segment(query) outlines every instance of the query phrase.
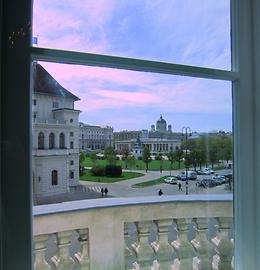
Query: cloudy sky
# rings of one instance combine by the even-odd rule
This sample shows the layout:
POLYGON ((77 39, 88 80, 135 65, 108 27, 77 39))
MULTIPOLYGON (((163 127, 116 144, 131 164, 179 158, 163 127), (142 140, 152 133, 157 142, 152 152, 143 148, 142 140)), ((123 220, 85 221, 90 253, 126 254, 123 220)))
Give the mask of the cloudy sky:
MULTIPOLYGON (((34 0, 34 20, 33 35, 38 37, 38 46, 113 55, 155 60, 223 69, 230 69, 230 35, 229 0, 223 0, 127 0, 34 0)), ((225 130, 230 132, 232 124, 232 108, 231 83, 227 82, 168 75, 103 68, 47 63, 41 63, 58 82, 74 94, 80 97, 80 101, 76 102, 76 108, 81 110, 80 121, 91 124, 101 125, 105 124, 113 126, 115 130, 129 129, 127 130, 149 129, 151 124, 155 124, 161 113, 175 131, 180 131, 182 127, 188 125, 195 131, 225 130)))

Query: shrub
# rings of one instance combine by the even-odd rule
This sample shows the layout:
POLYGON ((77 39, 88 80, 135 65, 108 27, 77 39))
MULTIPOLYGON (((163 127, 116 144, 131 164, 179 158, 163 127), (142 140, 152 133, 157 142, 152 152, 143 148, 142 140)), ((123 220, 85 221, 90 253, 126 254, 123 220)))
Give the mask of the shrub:
POLYGON ((139 158, 138 156, 138 160, 142 160, 142 159, 141 155, 139 158))
POLYGON ((105 176, 105 168, 104 166, 96 165, 95 167, 94 165, 90 171, 92 174, 92 175, 97 176, 105 176))
POLYGON ((106 165, 105 170, 105 175, 107 176, 114 177, 118 177, 122 175, 122 167, 117 165, 106 165))

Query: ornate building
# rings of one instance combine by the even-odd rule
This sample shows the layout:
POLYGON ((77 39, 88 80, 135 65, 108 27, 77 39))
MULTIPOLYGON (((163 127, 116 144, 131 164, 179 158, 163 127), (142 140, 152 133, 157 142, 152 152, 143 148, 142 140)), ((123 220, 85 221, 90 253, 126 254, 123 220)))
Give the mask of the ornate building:
POLYGON ((115 150, 120 153, 127 149, 133 152, 133 148, 136 142, 137 138, 140 138, 142 145, 148 148, 153 153, 167 153, 171 151, 176 149, 176 146, 180 146, 181 142, 181 133, 172 133, 172 126, 167 124, 166 120, 161 115, 157 122, 156 121, 156 126, 151 124, 151 131, 145 130, 138 131, 122 131, 115 133, 114 138, 115 150))
POLYGON ((167 127, 167 123, 165 119, 163 119, 162 114, 158 120, 157 119, 156 126, 151 124, 151 129, 148 136, 149 138, 153 138, 170 139, 176 139, 180 137, 178 133, 173 133, 172 129, 172 125, 168 125, 167 127))
POLYGON ((40 64, 33 63, 33 81, 32 108, 33 118, 32 163, 33 191, 36 196, 40 197, 68 192, 71 186, 75 186, 79 184, 79 125, 78 119, 80 111, 74 109, 74 102, 80 99, 61 86, 40 64))
POLYGON ((82 123, 80 123, 80 134, 79 143, 81 151, 102 150, 109 146, 113 146, 113 128, 109 126, 99 126, 89 125, 82 123))

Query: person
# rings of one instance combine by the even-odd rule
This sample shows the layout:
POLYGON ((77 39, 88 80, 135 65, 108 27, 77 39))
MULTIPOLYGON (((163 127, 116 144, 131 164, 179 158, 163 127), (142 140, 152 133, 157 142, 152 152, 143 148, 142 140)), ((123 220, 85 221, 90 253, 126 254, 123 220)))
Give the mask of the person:
POLYGON ((104 190, 102 186, 101 190, 102 198, 104 195, 104 190))
POLYGON ((107 196, 108 190, 106 186, 104 190, 105 196, 106 198, 107 196))
POLYGON ((178 185, 179 189, 177 190, 182 191, 182 186, 180 182, 178 185))
POLYGON ((160 189, 158 193, 159 196, 163 195, 163 193, 161 189, 160 189))

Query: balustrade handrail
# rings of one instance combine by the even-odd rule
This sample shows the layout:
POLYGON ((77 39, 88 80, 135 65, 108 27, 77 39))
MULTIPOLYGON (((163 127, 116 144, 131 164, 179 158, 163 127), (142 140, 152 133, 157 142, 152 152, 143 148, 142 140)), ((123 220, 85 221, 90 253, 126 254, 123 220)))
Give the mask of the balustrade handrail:
MULTIPOLYGON (((185 265, 187 260, 198 266, 188 269, 199 269, 198 265, 204 269, 211 269, 211 264, 223 265, 221 269, 231 270, 232 250, 232 243, 228 236, 227 231, 231 228, 233 212, 232 195, 226 194, 224 195, 181 195, 120 198, 108 198, 67 202, 57 204, 37 206, 33 207, 34 222, 35 260, 35 270, 49 269, 44 258, 48 237, 52 235, 56 237, 58 252, 52 259, 52 263, 57 264, 62 269, 71 270, 77 260, 83 269, 114 270, 131 269, 125 268, 128 261, 128 255, 133 256, 140 266, 145 265, 152 254, 157 254, 154 263, 161 263, 163 269, 163 263, 170 265, 170 261, 165 262, 163 250, 174 253, 178 255, 178 263, 185 265), (138 231, 139 240, 130 247, 125 254, 128 235, 125 225, 130 223, 136 224, 138 231), (215 218, 218 222, 220 230, 210 245, 206 239, 207 223, 210 218, 215 218), (177 239, 171 246, 167 241, 168 227, 174 221, 179 228, 178 236, 181 241, 177 239), (79 234, 78 239, 81 248, 74 256, 73 260, 69 253, 71 235, 75 232, 79 234), (196 237, 191 243, 186 236, 188 223, 184 220, 193 220, 197 227, 196 237), (148 244, 149 224, 158 224, 158 241, 148 244), (211 251, 216 250, 216 255, 212 261, 207 256, 206 245, 211 251), (191 250, 193 244, 196 255, 187 255, 186 250, 191 250), (210 268, 205 268, 206 264, 210 268)), ((50 269, 57 269, 56 265, 50 269)))
POLYGON ((127 222, 144 220, 159 219, 174 217, 176 218, 183 217, 189 218, 194 217, 213 217, 224 216, 231 217, 233 214, 232 198, 234 197, 230 194, 219 195, 183 195, 157 196, 122 198, 110 198, 85 200, 65 202, 56 204, 36 206, 33 207, 34 223, 34 234, 49 233, 56 231, 58 228, 62 229, 71 229, 67 222, 60 224, 57 222, 49 223, 53 220, 57 220, 65 217, 74 219, 72 229, 89 226, 95 226, 93 220, 98 217, 101 221, 105 215, 117 222, 127 222))

